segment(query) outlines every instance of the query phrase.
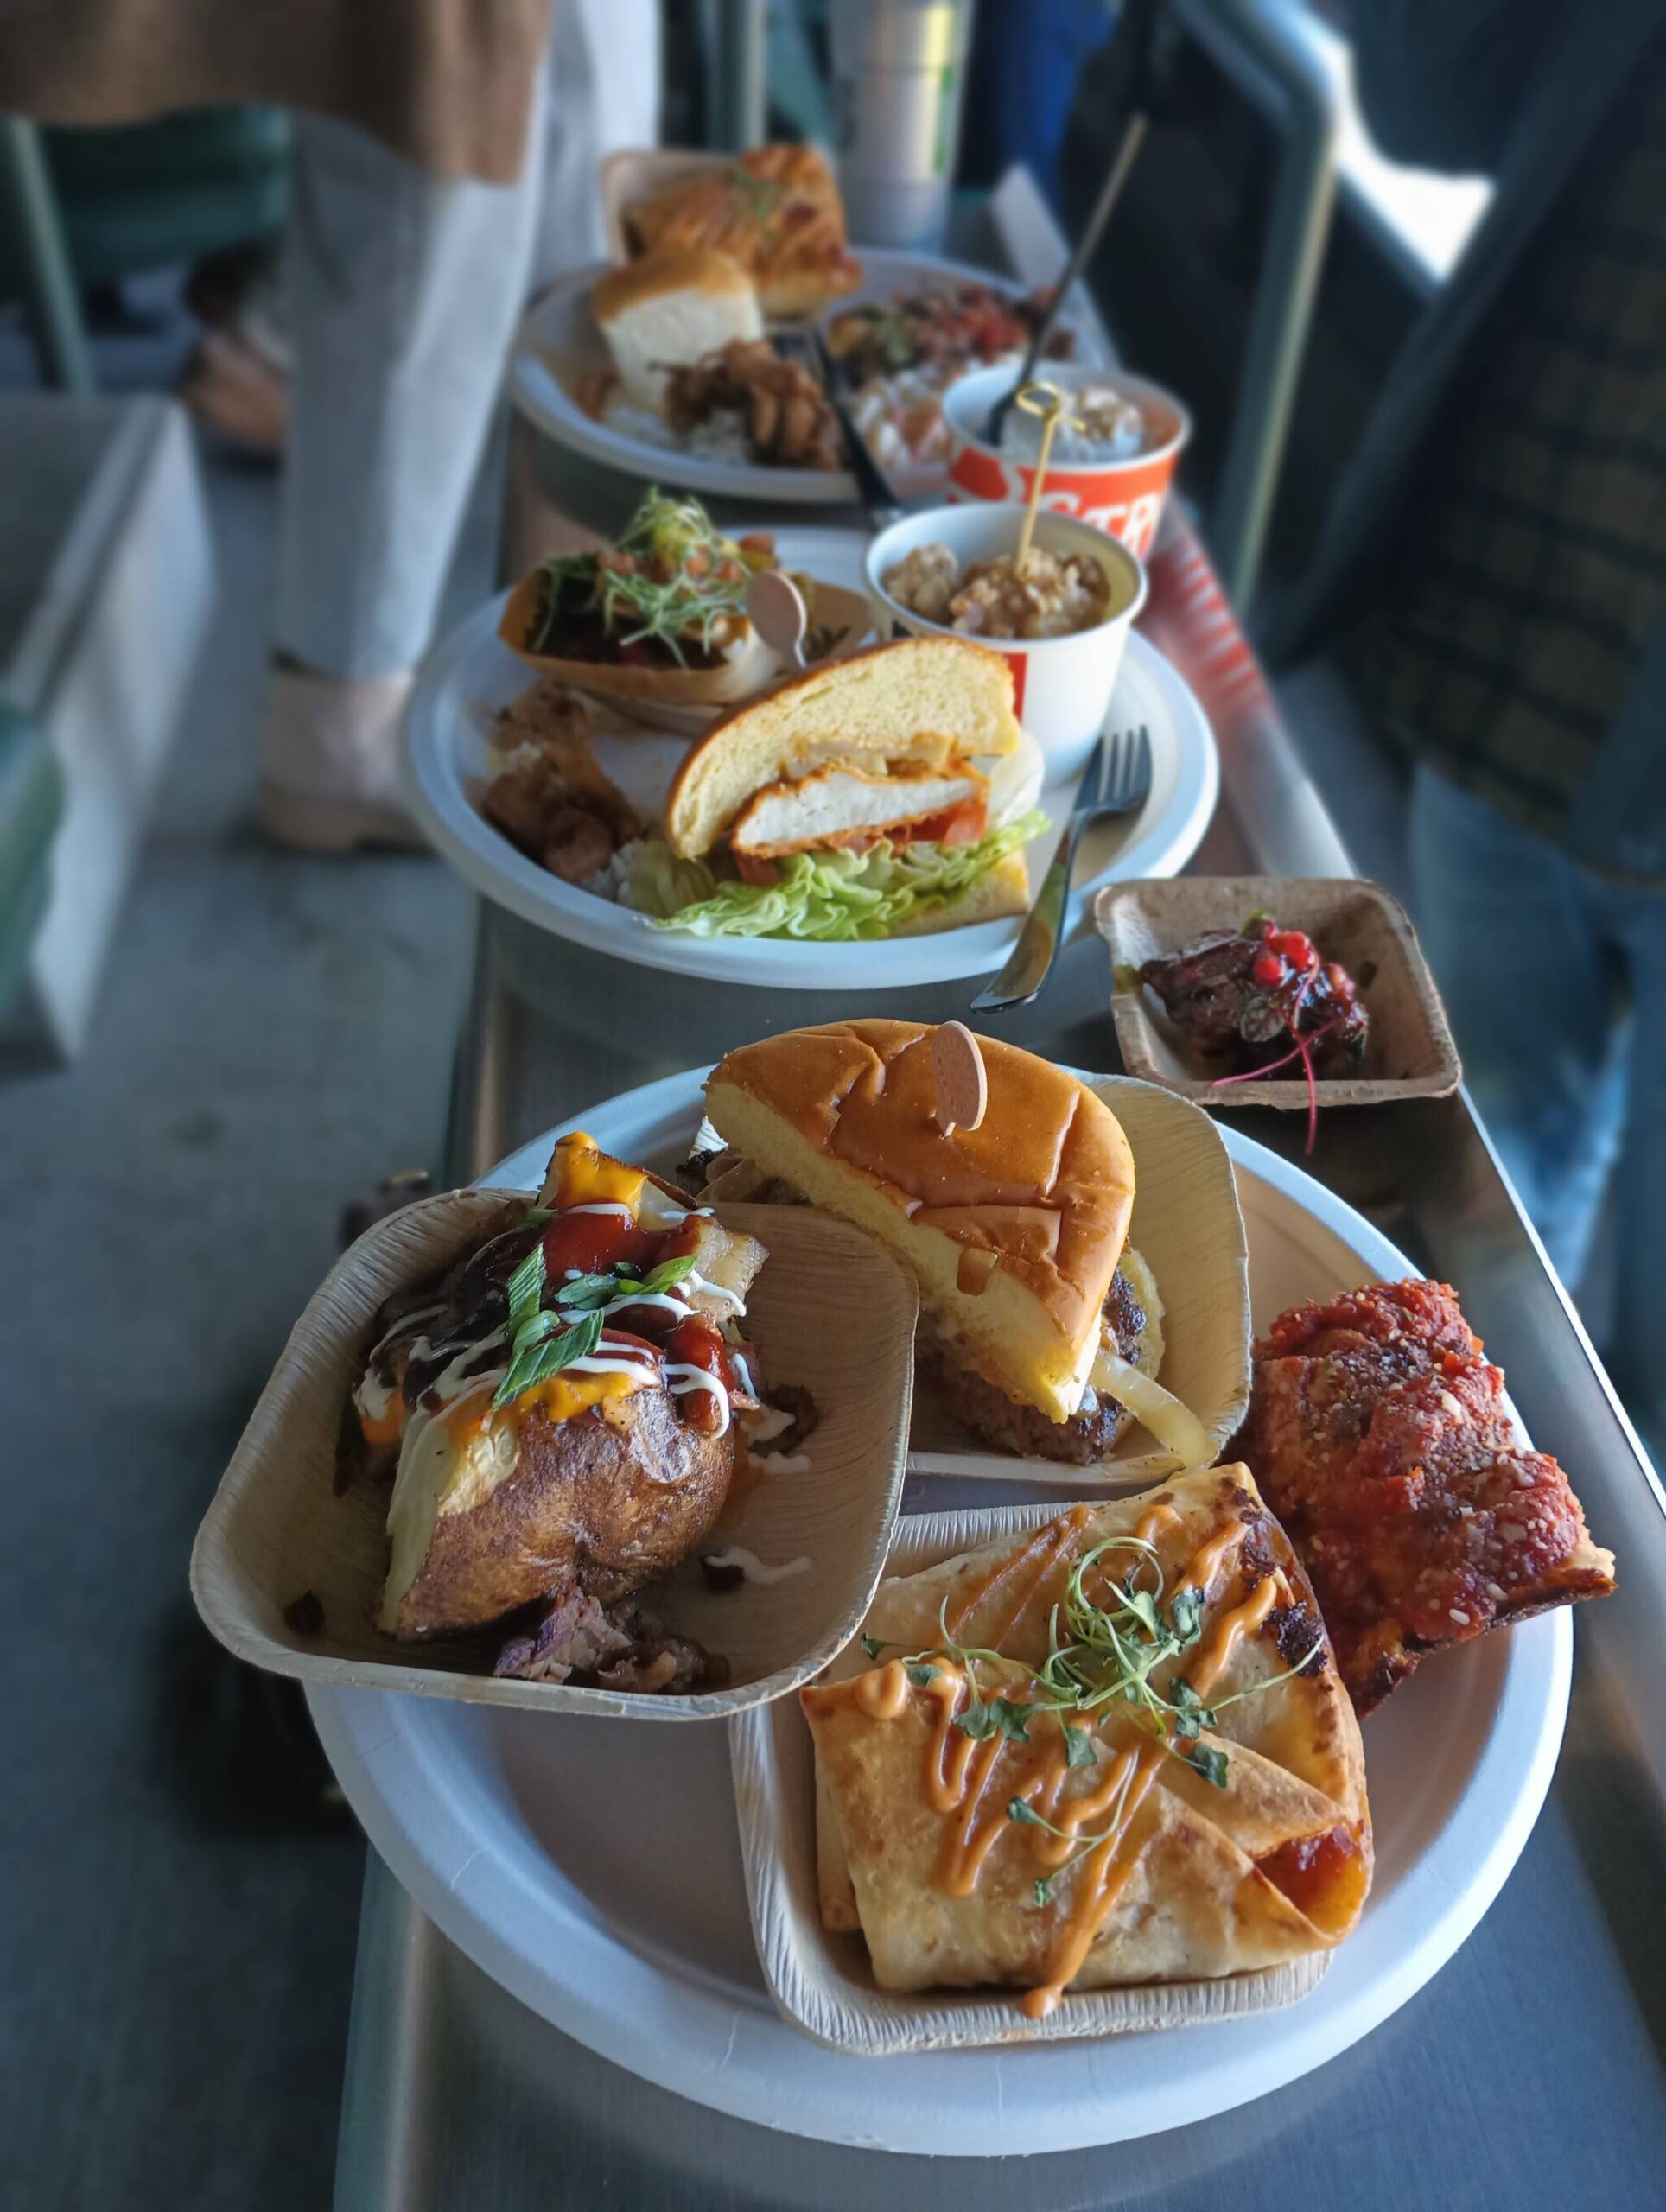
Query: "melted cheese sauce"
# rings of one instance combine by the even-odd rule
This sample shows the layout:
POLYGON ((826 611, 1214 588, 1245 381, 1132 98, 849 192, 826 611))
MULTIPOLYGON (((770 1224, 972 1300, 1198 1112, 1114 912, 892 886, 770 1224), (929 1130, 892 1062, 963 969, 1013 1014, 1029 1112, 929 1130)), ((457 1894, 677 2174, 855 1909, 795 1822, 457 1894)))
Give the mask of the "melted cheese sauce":
MULTIPOLYGON (((1081 1835, 1107 1824, 1078 1864, 1069 1912, 1056 1932, 1040 1985, 1026 1993, 1022 2007, 1031 2018, 1046 2018, 1079 1972, 1140 1862, 1143 1843, 1132 1831, 1164 1761, 1174 1755, 1167 1741, 1152 1735, 1104 1758, 1086 1789, 1070 1765, 1063 1726, 1077 1711, 1039 1707, 1042 1725, 1028 1744, 995 1735, 979 1742, 954 1725, 972 1692, 964 1669, 938 1658, 935 1672, 918 1693, 934 1708, 920 1776, 923 1799, 945 1824, 937 1883, 948 1896, 970 1897, 996 1839, 1008 1834, 1043 1873, 1062 1867, 1078 1849, 1081 1835), (1007 1808, 1016 1798, 1062 1834, 1012 1821, 1007 1808)), ((989 1599, 1000 1597, 1003 1618, 980 1624, 980 1640, 1000 1650, 1074 1551, 1092 1510, 1081 1505, 1041 1529, 1022 1549, 963 1592, 948 1621, 955 1640, 989 1599)), ((1184 1668, 1186 1679, 1205 1704, 1241 1643, 1291 1595, 1281 1575, 1267 1574, 1213 1619, 1184 1668)), ((904 1662, 897 1659, 872 1669, 841 1687, 870 1719, 893 1722, 910 1709, 915 1692, 904 1662)), ((1241 1522, 1220 1530, 1196 1550, 1172 1591, 1205 1592, 1237 1562, 1249 1529, 1241 1522)), ((1175 1509, 1160 1500, 1144 1514, 1134 1534, 1148 1543, 1180 1522, 1175 1509)))

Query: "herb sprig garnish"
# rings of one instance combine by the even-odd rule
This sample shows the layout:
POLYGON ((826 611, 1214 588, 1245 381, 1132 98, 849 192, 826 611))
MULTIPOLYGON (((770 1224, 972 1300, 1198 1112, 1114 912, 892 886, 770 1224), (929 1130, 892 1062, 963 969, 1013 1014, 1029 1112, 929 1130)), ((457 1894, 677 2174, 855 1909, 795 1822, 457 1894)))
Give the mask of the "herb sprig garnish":
POLYGON ((667 1259, 643 1275, 626 1262, 618 1262, 612 1269, 574 1275, 556 1288, 552 1306, 545 1306, 546 1267, 543 1239, 538 1240, 512 1273, 507 1283, 509 1362, 492 1400, 496 1411, 578 1359, 591 1357, 600 1342, 607 1306, 662 1294, 695 1270, 693 1254, 667 1259))
MULTIPOLYGON (((946 1659, 963 1674, 969 1699, 954 1724, 975 1741, 1000 1736, 1027 1744, 1038 1717, 1057 1717, 1065 1741, 1067 1770, 1096 1766, 1099 1751, 1089 1727, 1073 1724, 1065 1715, 1091 1716, 1116 1704, 1131 1707, 1136 1721, 1212 1785, 1225 1788, 1229 1754, 1199 1740, 1227 1707, 1301 1674, 1322 1650, 1322 1634, 1300 1662, 1273 1676, 1207 1704, 1182 1672, 1170 1675, 1166 1694, 1151 1679, 1159 1669, 1192 1649, 1201 1639, 1205 1596, 1196 1587, 1178 1589, 1170 1599, 1155 1545, 1131 1535, 1110 1538, 1088 1550, 1072 1567, 1063 1597, 1050 1615, 1048 1654, 1033 1669, 998 1651, 961 1644, 947 1629, 947 1594, 939 1610, 940 1647, 914 1654, 903 1662, 913 1686, 923 1688, 946 1659), (985 1695, 976 1672, 981 1661, 1028 1675, 1031 1694, 1027 1700, 985 1695), (1119 1580, 1111 1576, 1103 1599, 1090 1596, 1086 1582, 1102 1560, 1120 1550, 1138 1555, 1119 1580), (1154 1587, 1137 1579, 1148 1566, 1154 1587)), ((1008 1802, 1008 1816, 1017 1823, 1040 1826, 1080 1847, 1055 1874, 1035 1885, 1035 1903, 1049 1902, 1058 1874, 1110 1834, 1076 1840, 1016 1796, 1008 1802)), ((892 1646, 865 1634, 860 1644, 871 1661, 892 1646)))
POLYGON ((542 564, 543 589, 537 630, 527 644, 535 651, 557 648, 563 613, 598 618, 603 634, 624 648, 648 639, 663 643, 680 665, 686 665, 684 645, 691 636, 709 653, 720 623, 745 619, 750 575, 757 560, 719 531, 698 500, 672 499, 655 487, 649 492, 614 550, 552 556, 542 564))

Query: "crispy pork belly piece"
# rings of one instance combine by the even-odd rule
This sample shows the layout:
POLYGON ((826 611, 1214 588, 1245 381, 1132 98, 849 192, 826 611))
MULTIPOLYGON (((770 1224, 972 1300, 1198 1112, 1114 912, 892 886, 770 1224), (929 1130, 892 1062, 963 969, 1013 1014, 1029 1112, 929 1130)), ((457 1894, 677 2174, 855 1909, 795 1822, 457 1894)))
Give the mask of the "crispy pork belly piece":
POLYGON ((1550 1456, 1522 1449, 1505 1407, 1504 1373, 1486 1360, 1448 1285, 1417 1280, 1368 1287, 1283 1314, 1255 1349, 1253 1395, 1246 1422, 1232 1449, 1246 1459, 1307 1567, 1357 1711, 1365 1713, 1412 1673, 1426 1654, 1555 1605, 1607 1593, 1614 1587, 1612 1555, 1593 1544, 1567 1475, 1550 1456))

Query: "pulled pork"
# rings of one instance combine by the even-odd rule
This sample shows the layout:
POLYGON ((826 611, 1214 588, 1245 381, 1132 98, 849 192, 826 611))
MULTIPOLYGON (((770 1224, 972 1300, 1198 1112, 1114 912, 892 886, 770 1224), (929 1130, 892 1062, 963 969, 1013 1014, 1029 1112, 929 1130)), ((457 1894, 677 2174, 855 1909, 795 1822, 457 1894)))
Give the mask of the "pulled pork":
POLYGON ((560 1684, 578 1680, 620 1692, 671 1694, 722 1687, 728 1681, 728 1662, 690 1641, 670 1635, 660 1623, 629 1598, 606 1607, 574 1587, 552 1599, 529 1632, 512 1637, 504 1644, 492 1669, 496 1676, 560 1684))

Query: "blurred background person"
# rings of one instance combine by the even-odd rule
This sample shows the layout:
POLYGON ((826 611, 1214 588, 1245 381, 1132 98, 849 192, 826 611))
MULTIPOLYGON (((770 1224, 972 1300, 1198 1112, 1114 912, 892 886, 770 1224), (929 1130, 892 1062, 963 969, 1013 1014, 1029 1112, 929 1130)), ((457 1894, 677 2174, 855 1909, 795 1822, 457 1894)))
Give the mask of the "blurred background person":
POLYGON ((279 568, 271 623, 273 668, 261 736, 260 820, 279 842, 323 851, 420 841, 397 794, 398 734, 415 671, 431 640, 440 596, 493 415, 512 331, 534 283, 602 252, 595 168, 612 146, 653 143, 658 135, 659 22, 656 0, 563 0, 553 22, 548 0, 250 0, 234 10, 195 0, 93 8, 71 0, 18 0, 0 27, 0 103, 56 123, 125 121, 196 104, 248 99, 296 110, 289 224, 279 274, 218 302, 227 327, 210 338, 183 388, 202 418, 249 446, 284 454, 279 568))
POLYGON ((1365 713, 1415 762, 1410 841, 1418 921, 1450 1008, 1470 1086, 1507 1168, 1566 1283, 1583 1274, 1612 1170, 1619 1172, 1610 1369, 1661 1459, 1666 1452, 1660 1288, 1666 1230, 1666 0, 1377 0, 1348 11, 1361 105, 1375 138, 1391 159, 1496 180, 1489 213, 1406 346, 1337 496, 1303 595, 1274 644, 1285 660, 1341 639, 1365 713))

